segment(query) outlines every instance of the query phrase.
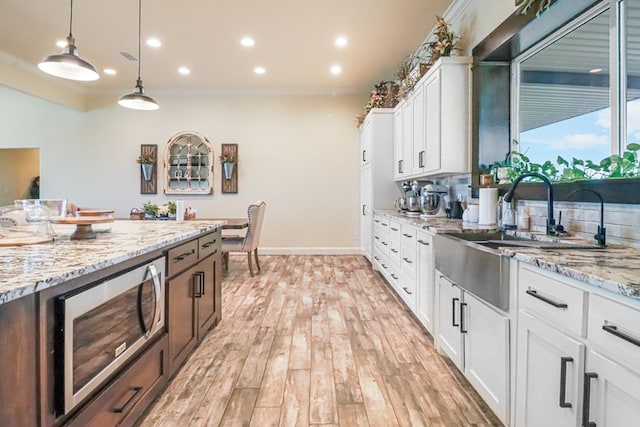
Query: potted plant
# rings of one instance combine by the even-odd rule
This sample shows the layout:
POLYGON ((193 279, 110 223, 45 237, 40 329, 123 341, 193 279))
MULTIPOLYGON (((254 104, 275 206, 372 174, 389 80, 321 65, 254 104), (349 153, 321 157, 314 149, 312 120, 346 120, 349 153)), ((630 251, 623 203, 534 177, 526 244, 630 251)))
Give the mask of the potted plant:
POLYGON ((143 210, 146 219, 156 219, 159 213, 159 209, 158 205, 154 204, 149 201, 147 201, 143 206, 143 210))
POLYGON ((152 179, 153 164, 155 163, 154 157, 150 155, 141 155, 137 158, 136 162, 141 165, 142 172, 144 180, 148 181, 152 179))
POLYGON ((228 180, 232 177, 234 167, 237 160, 236 156, 225 154, 227 155, 220 155, 219 158, 222 165, 223 166, 224 178, 228 180))

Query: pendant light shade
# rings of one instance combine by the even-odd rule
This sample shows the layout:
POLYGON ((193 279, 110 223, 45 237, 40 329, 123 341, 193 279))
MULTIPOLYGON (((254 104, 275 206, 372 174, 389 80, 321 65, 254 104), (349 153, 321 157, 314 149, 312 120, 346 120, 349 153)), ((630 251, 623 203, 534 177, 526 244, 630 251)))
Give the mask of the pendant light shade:
POLYGON ((49 55, 38 64, 38 68, 48 74, 62 78, 79 81, 93 81, 99 79, 99 75, 91 64, 78 56, 78 51, 75 45, 75 40, 72 35, 73 4, 73 0, 71 0, 69 34, 66 38, 67 44, 60 54, 49 55))
POLYGON ((159 104, 152 98, 145 94, 140 74, 141 64, 141 50, 140 46, 141 34, 141 0, 139 0, 139 11, 138 46, 138 75, 135 88, 132 92, 121 97, 117 104, 127 108, 139 110, 156 110, 159 108, 159 104))
POLYGON ((134 91, 121 97, 117 104, 127 108, 141 110, 157 110, 159 107, 158 103, 150 97, 144 94, 144 89, 142 85, 142 81, 138 79, 134 91))

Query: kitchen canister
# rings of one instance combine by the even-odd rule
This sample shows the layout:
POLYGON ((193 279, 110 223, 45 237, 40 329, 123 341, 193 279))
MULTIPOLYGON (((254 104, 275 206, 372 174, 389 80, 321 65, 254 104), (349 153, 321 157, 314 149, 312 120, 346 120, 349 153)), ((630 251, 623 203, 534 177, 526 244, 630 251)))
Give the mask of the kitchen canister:
POLYGON ((496 215, 498 195, 498 188, 479 188, 479 206, 478 225, 492 225, 496 224, 496 215))

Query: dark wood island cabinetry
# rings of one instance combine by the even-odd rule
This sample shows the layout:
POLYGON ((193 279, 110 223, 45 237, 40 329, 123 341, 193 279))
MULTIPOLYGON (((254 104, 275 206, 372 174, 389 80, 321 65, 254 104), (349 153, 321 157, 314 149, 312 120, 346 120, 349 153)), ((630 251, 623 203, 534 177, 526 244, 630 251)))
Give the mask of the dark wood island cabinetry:
MULTIPOLYGON (((64 276, 50 276, 55 283, 36 282, 36 286, 17 296, 1 292, 0 297, 0 364, 4 372, 0 387, 0 425, 9 427, 90 426, 133 426, 153 401, 164 389, 168 381, 210 329, 219 323, 221 316, 221 280, 220 269, 221 249, 220 224, 205 223, 157 225, 140 222, 140 232, 147 236, 127 239, 123 234, 138 226, 135 222, 126 222, 122 235, 105 236, 105 247, 99 247, 96 240, 85 250, 97 252, 80 270, 76 267, 80 262, 77 257, 68 263, 77 269, 64 276), (99 380, 98 386, 69 409, 61 409, 56 391, 64 374, 56 358, 60 358, 60 311, 56 302, 63 296, 83 293, 105 282, 154 263, 158 269, 153 281, 162 292, 156 292, 156 305, 164 308, 164 314, 152 317, 158 326, 140 347, 131 348, 125 362, 99 380), (148 244, 144 247, 127 245, 125 252, 103 262, 98 252, 116 251, 108 246, 119 238, 123 243, 148 244)), ((81 252, 77 246, 51 243, 51 251, 60 250, 60 257, 66 256, 69 249, 81 252)), ((0 278, 0 291, 3 284, 24 283, 32 278, 15 275, 15 280, 8 276, 0 278)), ((27 265, 29 253, 22 259, 16 258, 16 264, 27 265)), ((151 284, 153 275, 145 273, 140 279, 151 284)), ((96 342, 107 332, 96 330, 96 342)), ((140 319, 140 326, 145 330, 144 319, 140 319)))

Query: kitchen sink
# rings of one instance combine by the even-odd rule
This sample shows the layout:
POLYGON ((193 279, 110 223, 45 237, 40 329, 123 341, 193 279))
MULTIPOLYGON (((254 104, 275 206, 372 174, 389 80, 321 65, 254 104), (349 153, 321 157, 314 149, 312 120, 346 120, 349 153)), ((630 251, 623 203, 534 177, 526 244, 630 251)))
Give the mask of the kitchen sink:
POLYGON ((543 249, 603 249, 595 244, 580 244, 572 242, 565 242, 549 240, 541 240, 507 234, 502 231, 482 231, 482 232, 448 233, 451 238, 459 239, 465 242, 469 242, 475 245, 479 245, 485 248, 496 250, 501 247, 523 247, 543 249))
POLYGON ((440 273, 454 283, 488 303, 503 310, 507 310, 509 306, 509 256, 503 255, 499 249, 501 247, 550 249, 601 249, 595 244, 587 245, 565 242, 532 239, 525 236, 515 236, 499 231, 481 231, 477 232, 451 233, 436 234, 434 241, 435 267, 440 273))

